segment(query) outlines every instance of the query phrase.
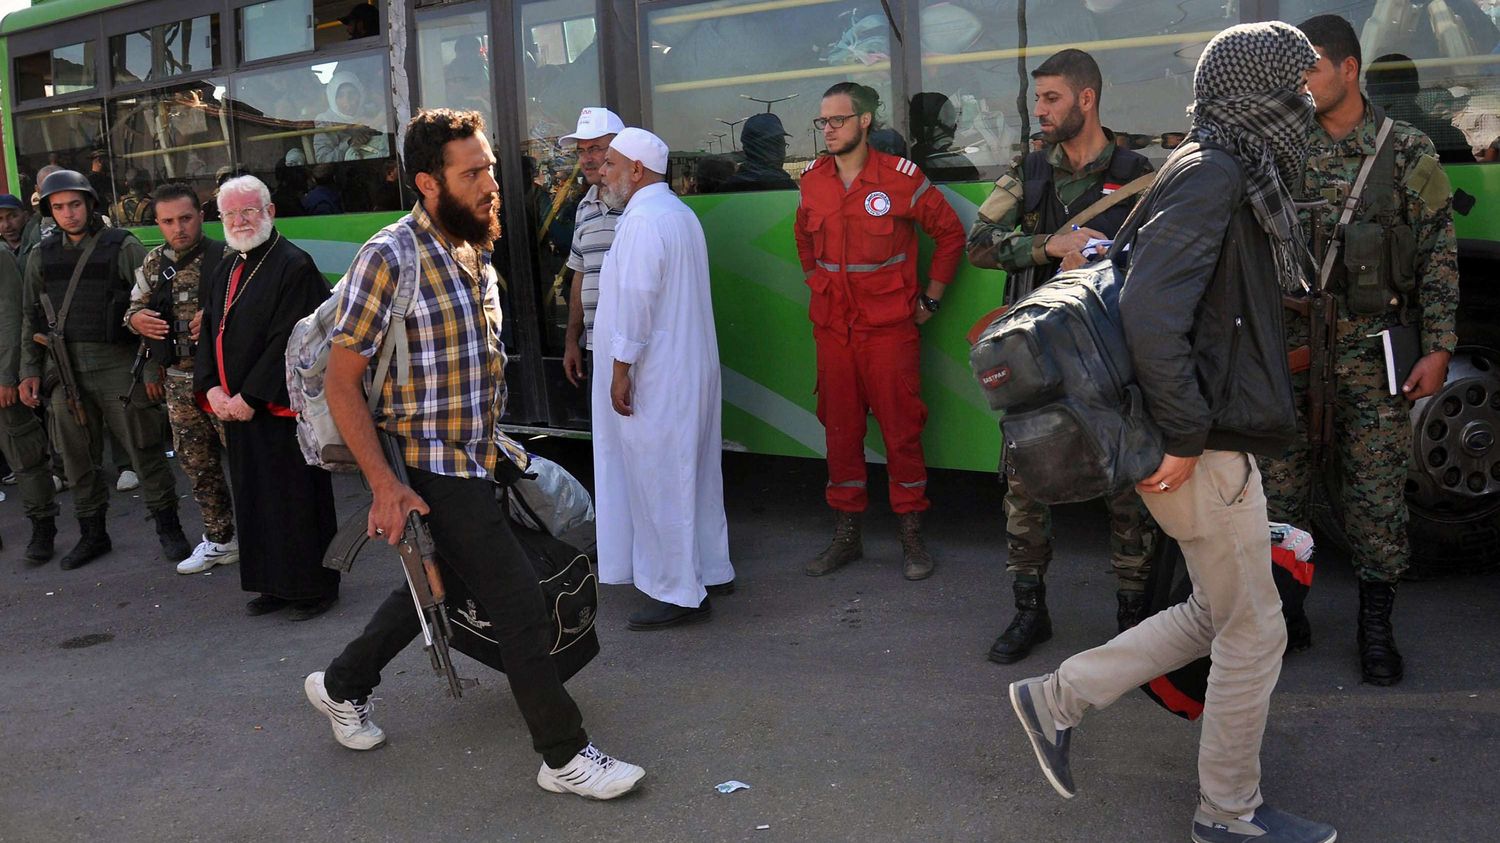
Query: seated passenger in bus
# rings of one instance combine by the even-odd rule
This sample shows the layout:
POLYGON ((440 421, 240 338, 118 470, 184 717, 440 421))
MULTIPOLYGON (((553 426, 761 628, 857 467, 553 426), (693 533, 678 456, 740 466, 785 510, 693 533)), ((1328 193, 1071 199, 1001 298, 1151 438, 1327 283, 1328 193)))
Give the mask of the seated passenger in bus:
POLYGON ((338 20, 345 25, 349 40, 355 40, 363 38, 377 36, 379 29, 379 16, 376 7, 368 3, 361 2, 352 7, 348 13, 338 20))
POLYGON ((379 114, 379 105, 366 96, 366 86, 353 71, 341 70, 334 73, 325 90, 329 108, 314 119, 318 125, 329 127, 329 131, 317 133, 314 137, 314 156, 317 163, 325 163, 389 157, 388 141, 384 131, 371 127, 385 123, 383 114, 379 114))
POLYGON ((746 160, 726 182, 723 189, 728 192, 775 190, 796 190, 796 185, 783 167, 786 156, 788 135, 778 117, 771 113, 755 114, 747 119, 741 135, 741 146, 746 160))
POLYGON ((133 168, 126 173, 127 193, 112 205, 112 213, 117 224, 125 227, 150 225, 155 223, 154 206, 149 194, 151 189, 148 174, 142 170, 133 168))
POLYGON ((344 213, 340 192, 337 186, 333 165, 329 164, 319 164, 312 168, 310 181, 311 189, 302 197, 301 206, 304 212, 309 215, 326 215, 344 213))
POLYGON ((964 153, 953 148, 958 127, 959 112, 947 96, 938 92, 920 92, 911 97, 910 120, 912 141, 910 158, 930 178, 941 181, 957 181, 978 180, 978 170, 964 153))

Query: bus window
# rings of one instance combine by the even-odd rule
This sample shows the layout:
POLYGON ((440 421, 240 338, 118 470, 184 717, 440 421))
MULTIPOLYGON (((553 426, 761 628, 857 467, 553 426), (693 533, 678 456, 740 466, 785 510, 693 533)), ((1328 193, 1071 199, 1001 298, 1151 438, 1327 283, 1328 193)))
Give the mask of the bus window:
POLYGON ((94 41, 85 41, 19 57, 16 61, 16 102, 49 97, 92 89, 96 85, 94 41))
POLYGON ((1441 160, 1448 163, 1500 161, 1500 56, 1495 55, 1500 33, 1493 15, 1500 15, 1500 9, 1487 1, 1482 8, 1472 0, 1436 0, 1419 6, 1382 0, 1351 4, 1318 0, 1282 1, 1281 17, 1294 24, 1320 14, 1340 14, 1350 21, 1360 40, 1363 64, 1362 81, 1368 98, 1394 118, 1412 124, 1433 139, 1441 160))
POLYGON ((110 38, 110 57, 112 77, 116 84, 162 79, 211 70, 219 65, 219 42, 218 15, 208 15, 160 25, 110 38))
POLYGON ((112 200, 106 167, 107 159, 103 107, 98 101, 83 104, 15 115, 17 171, 32 178, 44 166, 53 164, 85 174, 101 199, 101 206, 107 207, 112 200))
POLYGON ((214 194, 216 174, 230 167, 229 114, 224 105, 228 83, 222 79, 206 79, 169 88, 115 98, 109 102, 110 150, 116 198, 112 215, 122 226, 148 224, 149 204, 142 201, 155 187, 167 182, 183 182, 196 189, 204 202, 214 194))
POLYGON ((651 126, 676 154, 692 157, 693 179, 677 179, 677 187, 706 193, 723 190, 791 188, 807 162, 820 152, 821 137, 811 123, 819 114, 822 92, 839 81, 852 80, 875 88, 882 100, 881 121, 891 119, 891 54, 895 48, 888 21, 879 3, 815 0, 784 3, 733 1, 680 6, 651 12, 648 18, 651 126))
POLYGON ((420 11, 417 20, 420 101, 424 108, 442 107, 478 111, 483 115, 492 139, 495 125, 491 79, 488 12, 484 6, 469 5, 420 11))
POLYGON ((922 62, 920 85, 910 101, 911 156, 934 180, 995 179, 1012 160, 1038 144, 1031 72, 1051 55, 1064 48, 1082 49, 1095 57, 1103 75, 1100 116, 1120 145, 1139 150, 1160 164, 1188 126, 1186 107, 1192 100, 1192 79, 1198 55, 1214 34, 1239 21, 1238 0, 1066 0, 1050 3, 1026 3, 1021 17, 1017 0, 923 0, 920 13, 922 62))
POLYGON ((394 142, 386 93, 388 86, 383 52, 235 76, 232 83, 232 129, 238 170, 255 175, 271 187, 278 215, 287 216, 399 209, 402 205, 399 180, 392 178, 387 162, 393 159, 394 142))
POLYGON ((311 50, 314 46, 314 21, 312 0, 270 0, 238 9, 240 54, 240 61, 246 62, 311 50))

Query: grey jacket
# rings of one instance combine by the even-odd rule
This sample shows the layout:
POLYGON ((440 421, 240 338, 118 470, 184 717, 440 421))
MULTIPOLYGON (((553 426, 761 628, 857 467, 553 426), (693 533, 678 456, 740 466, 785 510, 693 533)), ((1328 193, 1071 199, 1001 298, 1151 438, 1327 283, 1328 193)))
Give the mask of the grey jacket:
POLYGON ((1120 302, 1124 332, 1148 411, 1162 431, 1167 454, 1190 458, 1209 448, 1279 456, 1296 436, 1296 416, 1285 349, 1282 301, 1270 240, 1261 228, 1246 197, 1241 172, 1233 156, 1221 149, 1206 147, 1188 151, 1161 175, 1145 200, 1143 223, 1131 246, 1128 271, 1120 302))

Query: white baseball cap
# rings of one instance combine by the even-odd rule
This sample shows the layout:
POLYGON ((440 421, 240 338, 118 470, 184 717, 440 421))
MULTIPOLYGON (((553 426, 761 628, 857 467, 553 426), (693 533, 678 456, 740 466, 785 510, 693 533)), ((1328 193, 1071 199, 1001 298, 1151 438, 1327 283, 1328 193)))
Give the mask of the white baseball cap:
POLYGON ((596 139, 606 135, 617 134, 625 128, 622 120, 609 109, 601 107, 587 107, 581 110, 575 132, 560 138, 560 142, 576 142, 596 139))
POLYGON ((659 174, 666 174, 668 164, 669 148, 660 138, 647 130, 633 127, 620 130, 609 146, 630 160, 638 161, 648 169, 659 174))

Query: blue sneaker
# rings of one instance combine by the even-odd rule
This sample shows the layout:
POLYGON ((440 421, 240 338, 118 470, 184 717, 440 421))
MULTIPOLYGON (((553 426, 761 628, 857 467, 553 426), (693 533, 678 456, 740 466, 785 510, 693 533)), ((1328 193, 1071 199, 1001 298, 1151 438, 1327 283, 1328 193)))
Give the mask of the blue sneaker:
POLYGON ((1013 709, 1024 728, 1043 773, 1055 790, 1065 798, 1073 798, 1076 793, 1069 766, 1069 750, 1072 728, 1059 728, 1041 690, 1045 677, 1036 677, 1013 683, 1009 686, 1009 694, 1013 709))
POLYGON ((1248 821, 1237 819, 1226 821, 1209 818, 1200 807, 1194 818, 1192 837, 1193 843, 1245 843, 1250 840, 1256 843, 1334 843, 1337 838, 1337 831, 1328 824, 1310 821, 1262 804, 1256 809, 1248 821))

